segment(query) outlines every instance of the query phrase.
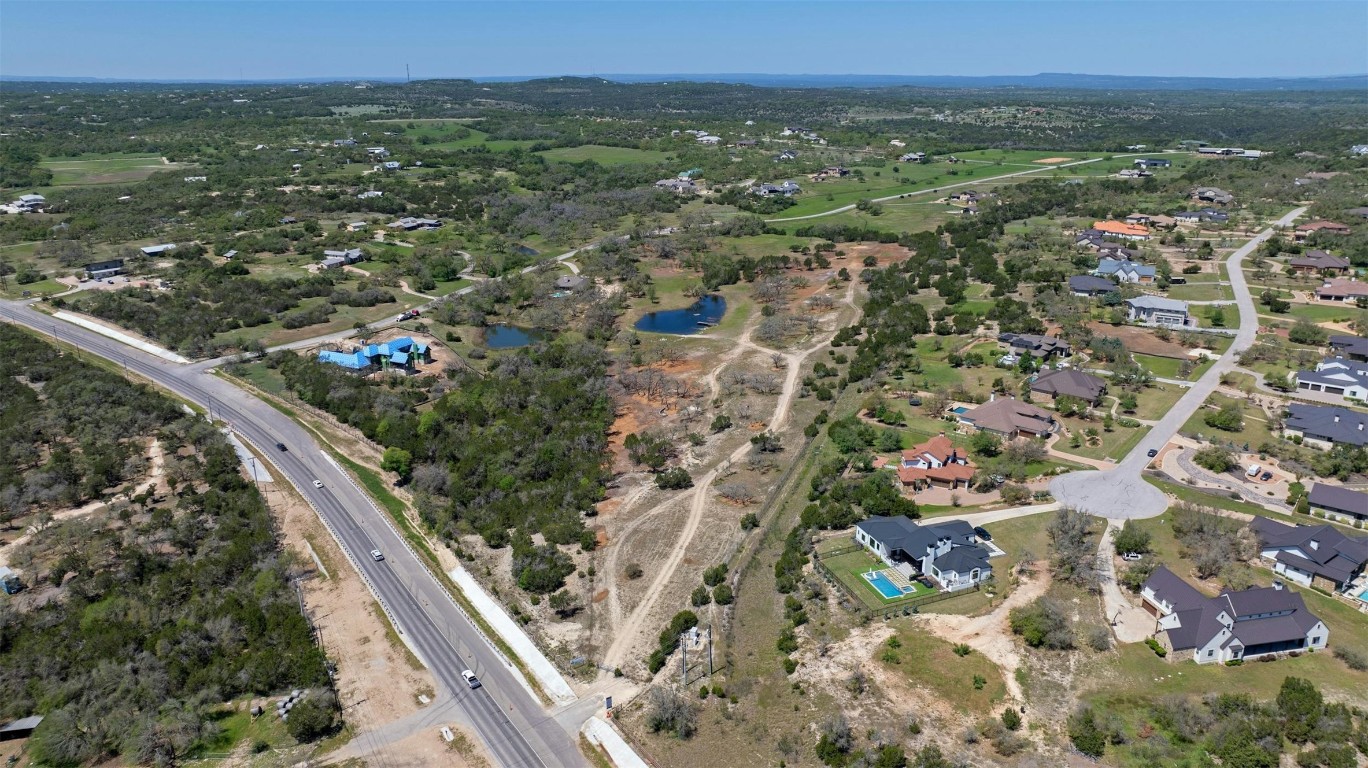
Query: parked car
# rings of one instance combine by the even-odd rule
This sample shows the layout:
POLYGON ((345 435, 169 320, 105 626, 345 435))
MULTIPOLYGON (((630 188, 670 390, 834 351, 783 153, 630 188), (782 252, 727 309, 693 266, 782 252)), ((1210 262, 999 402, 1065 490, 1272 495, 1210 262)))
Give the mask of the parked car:
POLYGON ((384 560, 384 556, 379 549, 374 549, 370 551, 370 555, 372 559, 378 562, 384 560))
POLYGON ((973 531, 979 538, 985 541, 992 541, 992 536, 984 527, 974 527, 973 531))
POLYGON ((1123 560, 1130 561, 1140 561, 1144 556, 1140 553, 1133 552, 1129 552, 1122 555, 1123 560))
POLYGON ((321 488, 323 487, 323 483, 319 480, 316 479, 312 481, 315 488, 321 488))
POLYGON ((1157 449, 1148 449, 1146 456, 1152 458, 1157 455, 1158 451, 1157 449))
POLYGON ((1273 474, 1269 471, 1265 471, 1260 478, 1263 481, 1268 481, 1273 478, 1273 474))
POLYGON ((462 677, 471 689, 477 689, 481 687, 481 683, 474 673, 471 670, 467 669, 461 672, 462 677))

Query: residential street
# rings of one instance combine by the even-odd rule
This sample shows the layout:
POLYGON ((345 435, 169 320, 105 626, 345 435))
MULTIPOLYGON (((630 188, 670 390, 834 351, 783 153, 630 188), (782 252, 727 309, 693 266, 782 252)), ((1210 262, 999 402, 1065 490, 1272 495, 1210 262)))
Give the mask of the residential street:
POLYGON ((1168 506, 1165 494, 1142 480, 1141 473, 1150 461, 1147 451, 1162 449, 1189 418, 1198 411, 1219 384, 1221 376, 1236 369, 1238 354, 1252 344, 1258 332, 1257 314, 1240 263, 1275 233, 1274 227, 1286 227, 1305 212, 1306 208, 1297 208, 1284 216, 1233 253, 1226 261, 1241 320, 1233 344, 1201 378, 1194 382, 1184 395, 1113 470, 1076 472, 1060 476, 1051 483, 1050 490, 1060 503, 1109 519, 1148 518, 1162 514, 1168 506))

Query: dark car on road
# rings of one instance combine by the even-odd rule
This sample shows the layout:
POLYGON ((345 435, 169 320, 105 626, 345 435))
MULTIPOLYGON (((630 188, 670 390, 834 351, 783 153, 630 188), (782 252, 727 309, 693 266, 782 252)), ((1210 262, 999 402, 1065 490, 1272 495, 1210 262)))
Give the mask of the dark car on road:
POLYGON ((276 442, 276 448, 280 451, 285 453, 288 449, 282 442, 276 442))
POLYGON ((1146 454, 1148 457, 1152 458, 1156 456, 1159 450, 1156 449, 1149 449, 1146 454))

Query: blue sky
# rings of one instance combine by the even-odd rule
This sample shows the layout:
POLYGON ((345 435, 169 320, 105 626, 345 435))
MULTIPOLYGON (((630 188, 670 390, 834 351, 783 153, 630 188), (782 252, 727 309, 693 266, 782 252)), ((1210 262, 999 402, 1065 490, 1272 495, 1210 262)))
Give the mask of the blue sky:
POLYGON ((1115 0, 1058 2, 957 0, 953 2, 778 2, 557 1, 537 2, 222 1, 94 2, 0 0, 0 74, 183 79, 403 76, 406 62, 415 78, 618 73, 703 73, 985 75, 1051 72, 1176 76, 1301 76, 1368 73, 1368 1, 1284 2, 1253 0, 1210 0, 1201 3, 1115 0))

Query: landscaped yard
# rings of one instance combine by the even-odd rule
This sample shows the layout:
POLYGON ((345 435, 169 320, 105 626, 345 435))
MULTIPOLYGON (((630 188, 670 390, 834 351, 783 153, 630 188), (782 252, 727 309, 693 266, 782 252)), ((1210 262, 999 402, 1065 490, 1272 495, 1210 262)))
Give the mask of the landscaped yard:
MULTIPOLYGON (((872 570, 881 570, 889 567, 866 549, 861 549, 822 559, 822 563, 829 568, 838 581, 870 610, 881 610, 889 606, 895 606, 904 599, 932 594, 935 590, 913 581, 914 590, 896 598, 886 598, 865 579, 863 575, 872 570)), ((848 539, 843 539, 844 543, 854 546, 848 539)))
POLYGON ((1148 431, 1149 427, 1144 426, 1131 428, 1114 425, 1112 432, 1106 432, 1100 420, 1086 421, 1076 418, 1065 417, 1061 419, 1069 429, 1070 437, 1062 438, 1054 444, 1054 450, 1066 454, 1093 459, 1109 459, 1113 461, 1119 461, 1131 450, 1148 431), (1100 441, 1091 445, 1084 431, 1094 428, 1100 441), (1072 437, 1075 433, 1080 439, 1079 448, 1072 447, 1072 437))

